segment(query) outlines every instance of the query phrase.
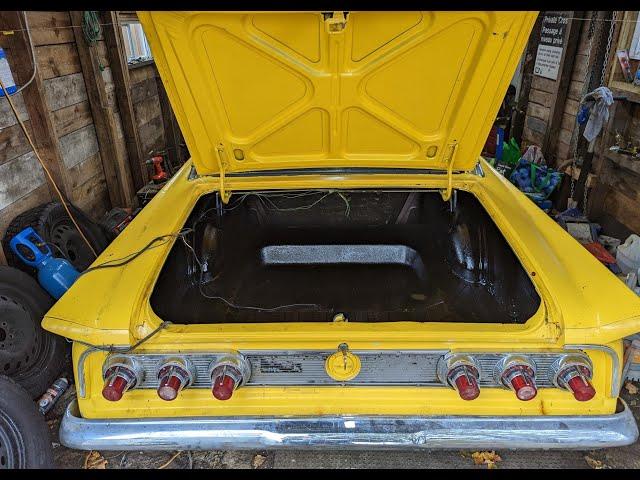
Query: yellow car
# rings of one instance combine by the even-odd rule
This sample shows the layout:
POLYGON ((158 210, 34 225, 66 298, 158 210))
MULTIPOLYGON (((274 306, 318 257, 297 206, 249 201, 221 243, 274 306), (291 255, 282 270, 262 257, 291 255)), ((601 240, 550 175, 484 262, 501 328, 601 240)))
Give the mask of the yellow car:
POLYGON ((619 399, 623 338, 640 330, 640 300, 581 245, 478 156, 535 23, 536 12, 312 12, 290 13, 142 12, 138 14, 192 157, 49 312, 42 323, 47 330, 71 339, 78 398, 67 410, 59 432, 62 444, 80 449, 377 448, 592 448, 633 444, 639 433, 629 408, 619 399))

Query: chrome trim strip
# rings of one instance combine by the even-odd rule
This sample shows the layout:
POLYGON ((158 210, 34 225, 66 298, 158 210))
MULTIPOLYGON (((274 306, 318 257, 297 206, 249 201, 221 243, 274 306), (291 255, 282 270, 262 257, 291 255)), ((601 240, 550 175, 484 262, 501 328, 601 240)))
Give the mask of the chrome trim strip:
MULTIPOLYGON (((597 350, 605 352, 611 357, 613 374, 611 393, 611 397, 617 398, 620 390, 620 380, 619 375, 620 369, 618 357, 613 349, 607 346, 600 345, 578 344, 574 345, 565 345, 563 350, 555 352, 539 352, 535 350, 530 351, 526 349, 518 352, 527 355, 535 354, 546 355, 544 354, 554 355, 571 353, 576 350, 597 350)), ((77 389, 78 395, 81 399, 86 397, 85 384, 85 362, 88 355, 102 350, 87 348, 80 356, 78 362, 77 389)), ((243 350, 242 353, 246 355, 274 354, 292 356, 308 354, 316 354, 325 350, 299 350, 291 351, 269 350, 243 350)), ((392 351, 396 354, 405 353, 437 354, 444 355, 451 350, 413 350, 392 351)), ((358 350, 353 352, 356 354, 366 354, 390 352, 385 350, 358 350)), ((463 353, 471 355, 487 355, 487 352, 478 352, 456 351, 456 353, 463 353)), ((200 352, 190 353, 185 351, 184 355, 207 355, 206 353, 200 352)), ((489 352, 494 355, 501 355, 515 352, 489 352)), ((155 355, 155 352, 145 352, 140 355, 155 355)), ((120 347, 114 347, 114 351, 120 348, 127 349, 127 345, 120 347)), ((133 355, 137 354, 133 351, 133 355)))
POLYGON ((205 450, 284 448, 362 449, 587 449, 623 446, 634 443, 638 437, 638 429, 634 417, 625 403, 622 412, 609 415, 577 416, 331 416, 305 417, 195 417, 112 419, 84 419, 80 417, 75 399, 68 407, 61 424, 59 438, 66 447, 87 450, 205 450))
POLYGON ((603 351, 611 357, 612 363, 612 379, 610 396, 616 399, 619 395, 621 386, 620 369, 620 365, 618 357, 615 351, 610 347, 603 345, 579 344, 573 344, 569 345, 564 345, 566 349, 595 350, 603 351))

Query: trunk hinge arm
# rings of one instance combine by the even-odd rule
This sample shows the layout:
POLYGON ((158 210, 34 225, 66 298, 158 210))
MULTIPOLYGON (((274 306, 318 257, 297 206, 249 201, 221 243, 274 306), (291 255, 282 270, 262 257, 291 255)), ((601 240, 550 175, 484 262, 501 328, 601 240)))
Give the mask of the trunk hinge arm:
POLYGON ((225 170, 227 166, 226 157, 223 144, 220 144, 216 147, 217 161, 219 169, 219 191, 220 197, 223 203, 226 204, 228 203, 231 196, 230 192, 226 190, 225 183, 225 170))
POLYGON ((455 163, 455 158, 458 146, 458 142, 454 140, 450 145, 451 149, 450 154, 447 165, 447 185, 446 189, 440 192, 442 197, 443 201, 449 201, 452 195, 453 187, 452 188, 453 178, 453 167, 455 163))

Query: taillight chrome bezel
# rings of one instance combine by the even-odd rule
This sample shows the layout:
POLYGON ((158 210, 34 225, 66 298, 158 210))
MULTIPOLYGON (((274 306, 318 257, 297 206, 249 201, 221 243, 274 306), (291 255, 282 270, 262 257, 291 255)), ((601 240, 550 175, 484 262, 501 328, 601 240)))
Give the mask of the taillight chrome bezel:
POLYGON ((211 380, 211 389, 214 396, 219 400, 228 400, 238 388, 242 386, 248 382, 251 376, 251 365, 245 356, 237 352, 223 356, 223 357, 214 361, 209 365, 208 373, 211 380), (221 376, 233 379, 233 388, 229 397, 223 398, 218 398, 215 394, 216 379, 221 376))
POLYGON ((479 396, 480 392, 480 381, 481 369, 477 361, 471 355, 460 353, 448 353, 439 360, 437 367, 437 376, 441 383, 457 391, 461 398, 466 401, 473 400, 479 396), (471 384, 475 389, 476 393, 472 396, 467 397, 467 395, 460 391, 457 380, 461 377, 466 377, 467 381, 472 380, 471 384))
POLYGON ((536 365, 534 361, 526 355, 516 354, 512 354, 504 357, 494 366, 494 374, 495 382, 499 385, 514 392, 519 400, 524 401, 529 401, 536 397, 538 391, 535 378, 536 372, 536 365), (516 389, 513 383, 519 377, 523 384, 520 389, 516 389), (529 392, 532 390, 533 394, 521 394, 520 390, 527 388, 529 392))
POLYGON ((593 365, 590 359, 586 354, 567 354, 560 357, 550 365, 549 372, 550 380, 557 388, 571 392, 578 401, 587 401, 592 399, 595 394, 595 390, 591 384, 593 377, 593 365), (579 399, 574 391, 569 385, 569 381, 573 378, 578 376, 582 377, 590 388, 594 391, 593 395, 587 399, 579 399))
POLYGON ((194 365, 188 358, 177 356, 165 357, 158 363, 157 372, 158 385, 157 392, 159 397, 166 401, 170 401, 175 400, 180 392, 194 383, 196 378, 196 370, 194 365), (167 391, 173 389, 173 393, 167 391), (180 383, 176 386, 176 381, 180 383))
POLYGON ((119 401, 126 392, 135 388, 144 381, 144 370, 140 362, 133 356, 120 354, 116 354, 108 357, 103 365, 102 376, 105 383, 102 390, 102 394, 105 399, 109 401, 119 401), (112 386, 114 380, 118 378, 123 378, 126 382, 124 389, 120 393, 120 397, 111 399, 105 395, 105 390, 108 386, 112 386), (114 379, 109 381, 110 377, 114 379))

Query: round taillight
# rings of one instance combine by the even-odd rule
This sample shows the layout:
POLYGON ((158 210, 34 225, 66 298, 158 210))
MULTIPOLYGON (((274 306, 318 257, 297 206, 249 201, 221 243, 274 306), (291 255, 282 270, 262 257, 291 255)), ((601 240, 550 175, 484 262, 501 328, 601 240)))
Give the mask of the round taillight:
POLYGON ((212 393, 215 398, 219 400, 226 400, 230 399, 237 388, 244 384, 249 380, 251 373, 250 365, 246 358, 239 354, 225 356, 219 360, 212 363, 210 367, 210 373, 212 384, 212 393))
POLYGON ((522 356, 506 356, 496 366, 496 374, 498 382, 513 391, 519 400, 526 401, 533 399, 537 394, 537 389, 535 381, 535 365, 529 358, 522 356))
POLYGON ((102 396, 109 401, 119 401, 123 396, 125 392, 135 387, 142 379, 142 371, 135 360, 129 357, 119 355, 115 355, 108 358, 103 367, 103 377, 105 381, 102 391, 102 396))
POLYGON ((475 361, 471 356, 456 354, 451 354, 442 358, 438 366, 438 375, 441 381, 447 385, 455 389, 463 400, 473 400, 478 397, 480 393, 479 380, 479 369, 475 361))
POLYGON ((589 401, 595 396, 596 392, 595 388, 591 385, 592 373, 592 367, 590 362, 587 357, 580 355, 567 355, 557 360, 552 366, 550 370, 551 377, 552 382, 558 387, 570 391, 577 401, 589 401))
POLYGON ((238 379, 241 375, 239 371, 230 366, 223 366, 212 373, 212 390, 213 396, 219 400, 227 400, 232 397, 234 391, 238 383, 238 379))
POLYGON ((193 383, 195 376, 195 369, 187 359, 180 358, 176 357, 167 359, 162 362, 158 371, 158 377, 159 383, 157 391, 159 397, 164 400, 169 401, 174 400, 182 389, 188 387, 193 383))

